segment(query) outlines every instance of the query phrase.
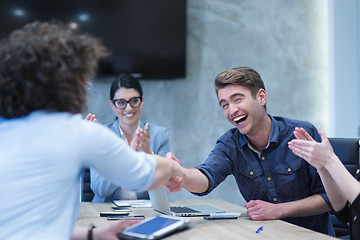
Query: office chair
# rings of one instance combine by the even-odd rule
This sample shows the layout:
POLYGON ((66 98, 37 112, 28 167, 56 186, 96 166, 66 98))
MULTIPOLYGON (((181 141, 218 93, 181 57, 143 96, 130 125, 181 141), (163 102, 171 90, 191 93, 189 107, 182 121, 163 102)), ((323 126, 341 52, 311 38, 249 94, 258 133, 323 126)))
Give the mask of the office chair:
MULTIPOLYGON (((355 178, 359 180, 360 174, 360 157, 359 152, 360 144, 360 140, 356 138, 328 138, 333 148, 334 152, 339 158, 342 162, 346 168, 355 178)), ((345 238, 346 240, 346 236, 349 235, 349 226, 343 223, 337 219, 335 215, 331 214, 331 217, 336 236, 336 237, 345 238)))
POLYGON ((95 194, 94 193, 91 189, 90 186, 90 170, 89 168, 85 168, 83 171, 81 178, 81 202, 91 202, 95 194))

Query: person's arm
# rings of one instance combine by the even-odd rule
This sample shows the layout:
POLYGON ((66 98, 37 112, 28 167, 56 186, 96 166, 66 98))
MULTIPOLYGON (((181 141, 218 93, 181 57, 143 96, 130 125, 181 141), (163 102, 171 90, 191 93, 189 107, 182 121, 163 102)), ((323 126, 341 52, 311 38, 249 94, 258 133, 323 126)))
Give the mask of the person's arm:
MULTIPOLYGON (((92 190, 98 197, 103 198, 112 195, 118 186, 115 185, 106 179, 95 170, 94 169, 90 169, 90 176, 91 180, 90 183, 90 187, 92 190)), ((97 120, 95 114, 88 113, 84 120, 93 122, 97 122, 97 120)))
POLYGON ((285 218, 290 217, 301 217, 314 215, 319 214, 326 212, 330 210, 327 204, 323 198, 318 194, 316 194, 309 197, 300 200, 283 203, 275 204, 260 200, 252 200, 248 202, 245 206, 247 209, 247 213, 252 220, 272 220, 285 218))
POLYGON ((189 191, 195 193, 203 193, 207 191, 209 186, 209 181, 208 179, 199 169, 195 168, 183 168, 184 176, 183 184, 183 188, 184 188, 189 191))
POLYGON ((209 181, 207 177, 199 170, 195 168, 187 168, 179 167, 183 170, 181 170, 183 173, 183 178, 174 178, 172 179, 165 185, 170 193, 174 193, 179 191, 183 188, 193 193, 203 193, 207 191, 209 186, 209 181))
MULTIPOLYGON (((156 166, 154 182, 150 187, 149 190, 155 189, 165 184, 169 179, 174 177, 183 175, 182 169, 180 168, 179 164, 169 159, 167 159, 158 155, 154 154, 155 161, 157 162, 156 166)), ((114 184, 105 178, 95 170, 91 169, 91 188, 97 196, 101 197, 101 198, 109 196, 115 191, 118 186, 114 184)), ((180 178, 175 178, 178 179, 180 178)))
POLYGON ((316 168, 321 178, 330 201, 335 211, 341 210, 346 205, 346 201, 353 202, 360 192, 360 184, 346 169, 334 152, 325 134, 319 129, 318 130, 322 140, 321 143, 314 141, 308 133, 303 128, 296 128, 294 133, 297 139, 295 139, 289 142, 289 147, 295 154, 308 162, 316 168))
POLYGON ((332 157, 326 163, 323 168, 319 169, 318 170, 323 182, 325 188, 333 207, 336 212, 342 209, 348 200, 352 204, 357 197, 360 193, 360 184, 348 171, 336 155, 333 153, 332 157))
POLYGON ((339 188, 339 186, 335 181, 329 172, 324 168, 320 170, 318 170, 318 171, 328 197, 332 206, 335 211, 339 211, 344 208, 344 207, 347 202, 345 195, 343 195, 343 191, 339 188))
MULTIPOLYGON (((118 221, 109 225, 108 227, 102 228, 93 228, 92 231, 91 235, 93 240, 119 240, 118 236, 117 236, 119 232, 127 227, 132 225, 140 221, 141 220, 134 220, 128 221, 124 220, 122 221, 118 221)), ((88 239, 89 229, 88 229, 84 227, 75 227, 72 234, 71 240, 86 240, 88 239)))
MULTIPOLYGON (((179 191, 183 188, 184 188, 189 191, 195 193, 202 193, 207 191, 209 186, 209 181, 207 177, 200 170, 196 168, 186 168, 182 167, 179 165, 183 174, 183 178, 175 178, 169 181, 166 185, 166 186, 170 193, 178 192, 179 191)), ((180 161, 170 152, 166 154, 166 158, 170 158, 172 159, 176 162, 180 164, 180 161)))

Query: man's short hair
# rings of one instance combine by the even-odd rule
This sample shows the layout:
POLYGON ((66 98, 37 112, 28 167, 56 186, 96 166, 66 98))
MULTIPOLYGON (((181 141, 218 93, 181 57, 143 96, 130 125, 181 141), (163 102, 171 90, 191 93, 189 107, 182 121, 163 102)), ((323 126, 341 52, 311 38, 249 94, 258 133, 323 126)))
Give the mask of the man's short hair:
POLYGON ((36 110, 42 110, 62 112, 79 113, 85 110, 86 105, 87 83, 95 74, 98 59, 107 55, 107 51, 99 40, 88 35, 77 33, 68 27, 61 23, 32 22, 26 25, 22 28, 14 31, 0 42, 0 117, 11 118, 25 116, 36 110))
POLYGON ((266 90, 265 87, 263 80, 261 78, 260 74, 253 69, 249 67, 236 67, 227 70, 217 75, 215 81, 215 85, 216 95, 220 89, 224 88, 229 85, 239 85, 248 88, 251 92, 251 93, 254 99, 259 90, 262 89, 266 90))

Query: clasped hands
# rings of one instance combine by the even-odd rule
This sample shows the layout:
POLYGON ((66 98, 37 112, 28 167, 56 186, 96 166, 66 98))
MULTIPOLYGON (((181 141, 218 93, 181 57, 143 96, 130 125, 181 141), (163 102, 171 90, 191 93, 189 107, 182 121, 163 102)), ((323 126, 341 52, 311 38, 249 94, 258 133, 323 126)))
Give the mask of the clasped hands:
POLYGON ((165 185, 165 186, 171 194, 179 191, 183 188, 183 177, 179 177, 182 176, 184 176, 183 166, 182 168, 181 163, 171 152, 168 152, 165 157, 174 161, 177 162, 178 166, 178 171, 181 173, 177 174, 179 176, 172 177, 165 185))

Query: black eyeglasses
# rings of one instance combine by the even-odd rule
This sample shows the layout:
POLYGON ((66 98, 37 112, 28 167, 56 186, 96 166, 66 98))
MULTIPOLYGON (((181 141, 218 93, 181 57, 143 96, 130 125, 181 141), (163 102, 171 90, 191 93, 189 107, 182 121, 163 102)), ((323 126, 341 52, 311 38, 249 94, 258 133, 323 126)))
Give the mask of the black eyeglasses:
POLYGON ((142 97, 133 97, 128 100, 128 101, 124 99, 113 99, 112 101, 116 108, 121 109, 127 108, 126 107, 128 103, 129 103, 132 108, 136 108, 140 106, 142 101, 142 97))

